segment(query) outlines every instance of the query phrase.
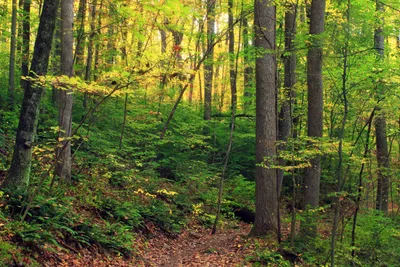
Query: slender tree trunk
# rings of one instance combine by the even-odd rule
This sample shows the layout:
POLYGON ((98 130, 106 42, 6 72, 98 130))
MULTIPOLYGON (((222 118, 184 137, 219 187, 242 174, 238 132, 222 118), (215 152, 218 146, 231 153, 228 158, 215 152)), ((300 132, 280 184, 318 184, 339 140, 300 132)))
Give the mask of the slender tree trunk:
MULTIPOLYGON (((70 142, 71 134, 72 113, 73 99, 73 91, 66 88, 59 91, 59 125, 61 130, 59 134, 59 138, 60 144, 57 150, 57 158, 58 160, 56 170, 56 175, 60 177, 60 180, 64 183, 70 183, 71 179, 71 140, 70 142)), ((74 0, 62 0, 61 5, 61 74, 70 77, 74 76, 73 65, 73 20, 74 16, 73 14, 74 0)))
MULTIPOLYGON (((370 135, 372 126, 372 122, 375 112, 375 108, 371 113, 368 123, 368 127, 366 135, 365 147, 363 155, 363 159, 360 170, 359 175, 358 184, 356 204, 356 207, 353 219, 352 229, 351 240, 351 247, 355 247, 356 234, 357 218, 360 207, 362 191, 363 187, 363 175, 364 169, 366 164, 365 163, 367 159, 370 152, 369 145, 370 135)), ((353 259, 355 255, 355 251, 353 248, 352 250, 352 257, 353 259)))
POLYGON ((244 113, 247 112, 252 103, 251 99, 253 95, 254 78, 252 62, 253 62, 254 58, 251 47, 249 42, 251 34, 249 32, 249 28, 248 21, 245 15, 242 15, 243 19, 243 40, 244 62, 245 66, 244 71, 244 113))
MULTIPOLYGON (((279 130, 279 140, 286 142, 290 136, 292 125, 291 110, 293 106, 294 102, 295 94, 294 88, 296 81, 296 55, 294 51, 294 42, 296 31, 296 18, 297 8, 295 4, 292 4, 288 9, 285 14, 285 56, 283 60, 284 62, 284 99, 281 105, 278 124, 279 130)), ((283 181, 283 177, 284 173, 283 170, 279 170, 278 175, 279 191, 280 193, 283 181)), ((279 163, 283 167, 286 163, 286 161, 280 158, 279 163)), ((287 146, 284 144, 279 146, 279 150, 284 150, 287 146)))
MULTIPOLYGON (((23 39, 22 44, 22 56, 21 75, 24 77, 28 76, 29 72, 29 68, 30 46, 30 16, 31 4, 31 0, 24 0, 23 5, 23 9, 22 38, 23 39)), ((22 87, 25 89, 27 83, 25 79, 22 79, 21 82, 22 87)))
MULTIPOLYGON (((28 81, 24 93, 19 122, 17 130, 16 139, 13 156, 10 168, 4 181, 2 187, 11 190, 18 190, 25 191, 29 183, 32 155, 32 148, 34 141, 34 135, 39 113, 39 109, 43 88, 42 86, 34 81, 28 81)), ((52 39, 55 26, 56 12, 59 2, 58 0, 44 0, 43 9, 41 14, 37 37, 35 43, 34 51, 29 76, 33 78, 47 74, 48 63, 52 44, 52 39)))
MULTIPOLYGON (((350 35, 350 0, 348 0, 347 3, 346 19, 345 32, 345 42, 343 52, 343 61, 342 84, 343 108, 343 117, 339 134, 338 162, 337 171, 336 170, 337 178, 337 184, 336 193, 340 194, 343 188, 345 181, 345 177, 343 174, 343 142, 347 120, 348 112, 347 88, 348 72, 348 54, 350 35)), ((334 267, 335 265, 335 259, 336 239, 339 222, 339 218, 341 206, 340 197, 338 194, 335 198, 333 225, 331 236, 331 266, 334 267)))
POLYGON ((277 204, 278 200, 277 189, 277 173, 275 169, 271 168, 269 161, 275 161, 276 151, 277 132, 276 89, 276 28, 276 8, 273 1, 269 0, 256 0, 254 11, 255 39, 255 48, 259 51, 263 51, 263 55, 256 58, 256 161, 257 165, 256 170, 256 208, 255 221, 252 229, 249 235, 258 236, 278 232, 278 215, 277 204))
POLYGON ((208 53, 207 58, 204 65, 204 120, 211 120, 212 98, 213 76, 213 63, 214 51, 213 46, 215 30, 215 6, 216 0, 207 0, 207 49, 208 53))
POLYGON ((18 7, 17 4, 17 0, 12 0, 12 13, 11 34, 10 52, 9 63, 9 81, 8 85, 9 93, 9 98, 11 106, 12 108, 14 104, 15 79, 15 63, 17 39, 17 11, 18 7))
MULTIPOLYGON (((87 82, 91 80, 91 73, 93 60, 94 46, 94 39, 97 33, 96 28, 96 20, 97 4, 97 0, 93 0, 91 7, 90 16, 90 32, 89 39, 87 56, 86 61, 85 75, 84 78, 87 82)), ((84 102, 84 107, 86 107, 86 102, 84 102)), ((85 99, 87 98, 86 96, 85 99)))
POLYGON ((235 62, 235 53, 234 49, 235 39, 235 35, 233 23, 233 0, 228 0, 228 7, 229 11, 228 20, 229 34, 228 32, 229 40, 228 48, 229 50, 229 58, 230 76, 231 98, 231 106, 232 110, 236 109, 237 97, 236 79, 235 62))
MULTIPOLYGON (((377 109, 377 113, 374 124, 375 128, 378 169, 378 181, 376 203, 376 209, 383 211, 386 214, 388 214, 389 186, 389 176, 388 172, 390 167, 389 158, 386 129, 386 117, 384 112, 378 105, 377 109)), ((374 40, 375 48, 378 54, 378 61, 381 62, 384 60, 384 41, 383 24, 384 6, 382 2, 378 0, 376 0, 376 10, 379 14, 381 23, 375 31, 374 36, 374 40)), ((380 80, 377 86, 377 97, 378 101, 384 97, 384 85, 380 80)))
MULTIPOLYGON (((307 73, 308 95, 308 121, 307 126, 308 136, 312 138, 318 138, 322 137, 323 131, 323 91, 322 68, 322 44, 321 35, 324 30, 325 4, 325 0, 312 0, 310 12, 310 26, 311 44, 309 48, 307 58, 308 64, 307 73)), ((310 160, 311 166, 305 170, 304 185, 304 204, 306 209, 309 207, 313 208, 318 207, 319 203, 321 164, 320 165, 321 156, 317 156, 310 160)), ((312 235, 316 235, 316 226, 309 223, 302 224, 302 230, 312 235)))
MULTIPOLYGON (((99 40, 98 40, 95 45, 94 65, 95 71, 93 76, 93 80, 96 81, 97 81, 100 64, 100 50, 102 49, 102 45, 99 40)), ((101 13, 103 6, 103 1, 105 0, 100 0, 100 3, 98 11, 99 11, 97 22, 96 35, 96 36, 100 36, 101 35, 102 21, 102 13, 101 13)))
POLYGON ((86 10, 87 4, 87 0, 79 0, 79 5, 77 19, 78 24, 79 22, 79 27, 77 30, 77 36, 75 56, 76 57, 75 62, 75 74, 80 77, 83 76, 84 72, 84 51, 86 40, 85 30, 86 10))
MULTIPOLYGON (((54 48, 52 52, 51 60, 52 74, 55 75, 60 75, 60 67, 61 47, 61 20, 57 18, 61 17, 60 16, 60 8, 57 8, 56 20, 55 29, 53 40, 53 46, 54 48)), ((54 86, 52 89, 52 102, 57 105, 59 100, 59 95, 58 97, 59 90, 57 90, 54 86)))
POLYGON ((126 92, 125 96, 124 107, 124 113, 123 122, 121 130, 120 138, 119 143, 119 148, 121 151, 123 143, 123 139, 125 128, 127 116, 127 109, 128 99, 128 95, 126 92))

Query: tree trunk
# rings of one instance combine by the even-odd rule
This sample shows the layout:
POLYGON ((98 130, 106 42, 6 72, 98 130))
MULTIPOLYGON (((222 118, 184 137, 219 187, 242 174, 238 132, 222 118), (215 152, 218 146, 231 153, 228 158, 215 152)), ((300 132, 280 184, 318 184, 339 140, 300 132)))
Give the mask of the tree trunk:
MULTIPOLYGON (((91 7, 90 18, 90 32, 89 39, 87 56, 86 61, 85 74, 84 78, 87 82, 91 80, 91 73, 93 58, 94 43, 94 39, 97 33, 96 28, 96 18, 97 0, 93 0, 91 7)), ((86 102, 84 102, 84 107, 86 107, 86 102)))
MULTIPOLYGON (((97 81, 100 64, 100 51, 102 48, 102 44, 99 42, 101 41, 97 41, 95 47, 94 63, 94 67, 96 71, 94 72, 93 79, 95 81, 97 81)), ((101 11, 103 7, 103 1, 105 0, 100 0, 99 12, 98 17, 97 24, 96 35, 99 36, 101 35, 102 23, 102 15, 101 11)), ((98 0, 94 0, 96 1, 98 0)))
MULTIPOLYGON (((6 178, 1 187, 11 190, 24 190, 28 187, 30 174, 32 154, 32 148, 34 141, 34 135, 39 113, 39 109, 43 88, 39 84, 34 81, 28 81, 24 94, 16 137, 16 142, 14 148, 14 152, 10 168, 6 178)), ((30 77, 35 78, 47 74, 48 63, 52 44, 52 39, 55 26, 56 12, 59 2, 58 0, 44 0, 43 9, 41 14, 37 37, 35 43, 34 52, 31 65, 30 77)))
POLYGON ((86 9, 87 4, 87 0, 79 0, 79 7, 77 17, 77 22, 79 23, 79 27, 77 31, 77 40, 76 49, 75 53, 76 57, 75 63, 76 75, 80 77, 83 75, 84 71, 84 51, 86 39, 85 31, 86 9))
POLYGON ((213 63, 214 51, 213 46, 215 30, 215 0, 207 0, 207 52, 208 50, 207 58, 204 65, 204 120, 211 120, 212 95, 213 79, 213 63))
MULTIPOLYGON (((377 113, 374 124, 375 128, 376 142, 378 169, 378 181, 376 203, 376 209, 380 210, 388 214, 389 179, 389 175, 388 173, 390 166, 386 130, 386 116, 379 106, 377 108, 377 113)), ((376 0, 376 10, 379 14, 381 23, 375 31, 374 36, 374 40, 375 48, 378 54, 378 61, 382 62, 384 58, 384 44, 383 21, 384 5, 378 0, 376 0)), ((377 85, 377 99, 378 101, 384 97, 383 83, 380 80, 377 85)))
MULTIPOLYGON (((325 0, 313 0, 311 4, 310 15, 310 28, 309 32, 311 36, 311 44, 308 51, 307 59, 308 63, 307 72, 308 98, 308 121, 307 126, 308 136, 312 138, 318 138, 322 137, 323 131, 323 91, 322 68, 322 41, 320 36, 324 30, 325 4, 325 0)), ((310 207, 318 207, 319 203, 321 164, 320 165, 321 156, 317 156, 310 160, 311 167, 305 169, 304 186, 304 204, 305 208, 310 207)), ((311 226, 307 223, 303 225, 302 230, 311 234, 316 234, 316 227, 311 227, 311 229, 305 229, 311 226)))
MULTIPOLYGON (((73 102, 73 94, 72 90, 66 88, 59 91, 59 124, 60 128, 59 139, 60 142, 57 151, 57 158, 58 160, 56 170, 56 175, 60 177, 60 180, 64 183, 69 183, 71 180, 71 144, 70 140, 71 134, 72 110, 73 102)), ((73 76, 73 19, 74 18, 73 14, 74 0, 62 0, 61 5, 61 74, 69 77, 73 76)))
POLYGON ((252 63, 254 59, 254 57, 249 41, 251 34, 249 34, 249 27, 247 18, 244 14, 243 17, 243 40, 244 62, 245 66, 244 71, 244 113, 246 113, 249 109, 252 103, 253 91, 252 89, 254 85, 253 68, 252 63))
POLYGON ((228 20, 229 34, 228 33, 229 39, 229 43, 228 47, 229 51, 229 60, 230 76, 231 98, 231 109, 234 110, 236 109, 237 97, 236 79, 235 62, 235 53, 234 49, 235 39, 234 31, 233 18, 233 0, 228 0, 228 4, 229 12, 228 20))
MULTIPOLYGON (((24 0, 23 5, 23 9, 22 38, 23 38, 22 45, 22 56, 21 75, 24 77, 28 76, 29 72, 29 67, 30 45, 30 18, 31 0, 24 0)), ((27 82, 23 79, 22 78, 21 84, 24 89, 25 89, 27 82)))
POLYGON ((255 221, 252 229, 249 235, 256 236, 264 235, 268 233, 276 233, 278 229, 278 216, 277 203, 278 199, 277 190, 277 173, 275 169, 269 168, 270 163, 267 161, 275 161, 276 151, 277 130, 276 123, 276 57, 275 53, 276 45, 276 8, 273 1, 269 0, 256 0, 254 12, 255 38, 255 48, 259 51, 263 51, 263 55, 256 58, 256 164, 256 208, 255 221))
MULTIPOLYGON (((295 4, 292 4, 288 9, 285 14, 285 56, 283 60, 284 62, 284 99, 281 105, 281 109, 279 115, 278 127, 279 129, 279 140, 287 142, 291 132, 292 124, 291 111, 294 103, 294 99, 295 95, 294 86, 296 82, 296 55, 294 51, 293 43, 295 38, 296 30, 296 18, 297 8, 295 4)), ((284 173, 283 170, 279 170, 278 174, 279 192, 281 191, 284 173)), ((283 167, 286 163, 286 161, 280 158, 279 163, 283 167)), ((287 147, 284 143, 283 145, 279 146, 279 150, 283 150, 287 147)))
MULTIPOLYGON (((51 59, 51 70, 53 75, 60 75, 60 63, 59 65, 61 54, 61 21, 60 19, 56 19, 55 30, 53 40, 53 49, 51 59)), ((59 100, 58 92, 57 88, 53 87, 52 90, 52 102, 57 105, 59 100)), ((57 8, 57 12, 56 17, 59 18, 60 16, 60 8, 57 8)))
POLYGON ((12 13, 11 34, 10 52, 9 63, 9 98, 11 106, 15 105, 14 104, 15 79, 15 65, 16 47, 17 43, 16 42, 17 17, 17 0, 12 0, 12 13))

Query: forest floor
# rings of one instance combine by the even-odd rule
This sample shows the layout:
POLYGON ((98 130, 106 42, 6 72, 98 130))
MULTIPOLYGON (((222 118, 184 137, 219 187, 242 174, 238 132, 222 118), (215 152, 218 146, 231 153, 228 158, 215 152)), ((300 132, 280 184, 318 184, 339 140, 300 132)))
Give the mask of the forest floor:
POLYGON ((137 251, 136 256, 129 259, 97 251, 89 250, 81 250, 73 253, 60 251, 57 255, 41 255, 41 263, 45 266, 91 266, 95 267, 110 266, 127 266, 150 267, 154 266, 165 267, 214 267, 252 266, 247 262, 246 264, 246 258, 254 253, 255 246, 254 239, 248 239, 247 236, 250 231, 250 224, 240 223, 235 226, 220 230, 214 235, 210 235, 211 229, 200 228, 184 231, 175 237, 167 236, 159 232, 150 233, 151 237, 139 237, 135 244, 137 251))

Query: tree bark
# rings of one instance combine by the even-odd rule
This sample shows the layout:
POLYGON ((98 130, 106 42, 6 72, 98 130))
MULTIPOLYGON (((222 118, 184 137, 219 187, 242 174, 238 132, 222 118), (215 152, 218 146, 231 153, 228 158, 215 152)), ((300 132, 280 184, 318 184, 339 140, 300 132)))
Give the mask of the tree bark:
MULTIPOLYGON (((90 32, 89 39, 87 56, 86 61, 85 74, 84 78, 87 82, 91 80, 91 73, 92 65, 93 61, 94 39, 97 33, 96 28, 96 18, 97 0, 93 0, 91 7, 90 18, 90 32)), ((83 106, 86 107, 86 101, 83 106)))
POLYGON ((276 233, 278 229, 278 216, 277 203, 278 199, 277 190, 277 174, 276 170, 270 167, 270 162, 275 161, 276 151, 277 129, 276 95, 276 57, 275 53, 276 45, 276 9, 272 0, 256 0, 254 12, 255 38, 255 48, 263 53, 256 58, 256 164, 256 208, 255 221, 252 229, 249 235, 256 236, 264 235, 268 233, 276 233))
MULTIPOLYGON (((296 31, 296 18, 297 8, 295 4, 292 4, 288 9, 285 14, 285 55, 283 60, 284 62, 284 99, 281 105, 279 116, 278 126, 279 130, 279 140, 287 142, 291 132, 292 124, 292 120, 291 115, 294 102, 295 95, 294 86, 296 82, 296 55, 294 51, 294 42, 296 31)), ((278 173, 279 193, 281 190, 283 181, 284 171, 280 169, 278 173)), ((280 158, 279 163, 283 167, 286 163, 286 161, 280 158)), ((284 150, 287 146, 284 144, 279 146, 279 150, 284 150)))
MULTIPOLYGON (((34 135, 39 113, 39 107, 43 91, 43 87, 35 80, 30 80, 27 83, 21 108, 20 117, 16 137, 16 141, 11 165, 6 178, 1 187, 11 190, 20 190, 25 191, 29 183, 32 155, 32 148, 34 141, 34 135)), ((44 0, 43 9, 41 14, 37 37, 35 43, 34 51, 29 76, 34 79, 47 73, 49 58, 52 44, 52 40, 55 24, 56 12, 59 2, 58 0, 44 0)))
POLYGON ((77 30, 77 40, 76 49, 75 53, 76 57, 75 63, 76 75, 80 77, 83 76, 84 72, 84 51, 86 39, 85 30, 86 10, 87 4, 87 0, 79 0, 79 6, 78 11, 77 20, 79 24, 79 28, 77 30))
MULTIPOLYGON (((68 88, 63 88, 59 93, 59 124, 60 128, 59 139, 59 144, 56 157, 58 160, 56 168, 56 175, 60 177, 60 180, 64 183, 69 183, 71 180, 71 144, 70 140, 71 134, 72 110, 73 102, 73 91, 68 88)), ((73 16, 74 0, 63 0, 61 3, 61 74, 70 77, 74 76, 73 67, 73 22, 74 14, 73 16)))
POLYGON ((211 120, 212 98, 213 76, 213 63, 214 51, 213 46, 215 30, 215 4, 216 0, 207 0, 207 49, 208 53, 207 58, 204 65, 204 120, 211 120))
MULTIPOLYGON (((313 0, 311 4, 310 13, 310 32, 311 44, 308 51, 307 59, 308 63, 307 72, 308 98, 308 112, 307 116, 308 120, 307 126, 308 136, 312 138, 318 138, 322 137, 323 131, 323 91, 322 68, 322 51, 323 53, 321 35, 324 30, 325 4, 325 0, 313 0)), ((321 156, 317 156, 310 160, 311 167, 305 169, 304 186, 304 205, 306 209, 310 208, 318 207, 319 203, 321 164, 320 165, 321 156)), ((302 230, 310 234, 315 235, 316 233, 316 228, 307 223, 302 225, 302 230)))
MULTIPOLYGON (((23 38, 22 45, 22 54, 21 75, 24 77, 28 76, 29 72, 29 67, 30 45, 30 16, 31 4, 31 0, 24 0, 23 5, 23 9, 22 38, 23 38)), ((25 89, 27 83, 24 78, 23 80, 22 78, 21 83, 22 87, 25 89)))
MULTIPOLYGON (((308 94, 308 121, 307 126, 308 136, 314 138, 322 137, 323 129, 323 91, 322 68, 322 42, 319 35, 323 33, 324 29, 325 4, 325 0, 313 0, 311 4, 310 25, 311 45, 309 49, 307 58, 308 62, 307 74, 308 94)), ((320 161, 321 157, 318 156, 311 160, 311 167, 306 169, 306 174, 304 184, 304 201, 305 206, 317 207, 319 203, 320 178, 321 172, 320 161)))
MULTIPOLYGON (((388 214, 389 186, 390 188, 389 176, 388 172, 390 167, 389 158, 386 130, 386 116, 379 106, 377 108, 377 113, 374 124, 375 128, 376 142, 378 169, 378 179, 376 203, 376 209, 382 211, 386 214, 388 214)), ((380 24, 374 32, 374 43, 378 56, 378 61, 381 62, 384 60, 384 44, 383 21, 384 5, 378 0, 376 0, 376 10, 379 14, 380 24)), ((384 96, 383 82, 379 81, 377 85, 377 101, 381 100, 384 96)))

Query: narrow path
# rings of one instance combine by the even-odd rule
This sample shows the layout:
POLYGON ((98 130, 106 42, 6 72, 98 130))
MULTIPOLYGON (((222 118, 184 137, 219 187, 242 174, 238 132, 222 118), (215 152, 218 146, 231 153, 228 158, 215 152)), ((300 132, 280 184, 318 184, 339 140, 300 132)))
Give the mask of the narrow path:
POLYGON ((182 233, 177 239, 169 239, 165 237, 156 238, 149 240, 147 250, 144 256, 144 266, 175 267, 216 267, 247 266, 243 264, 245 257, 249 254, 250 248, 245 246, 247 234, 250 232, 250 226, 246 224, 241 224, 235 229, 224 230, 214 235, 210 235, 210 230, 199 230, 198 232, 190 231, 182 233))

